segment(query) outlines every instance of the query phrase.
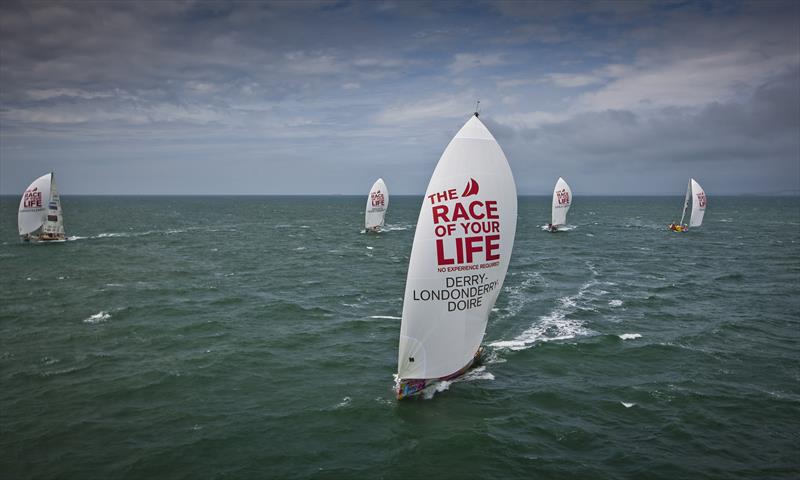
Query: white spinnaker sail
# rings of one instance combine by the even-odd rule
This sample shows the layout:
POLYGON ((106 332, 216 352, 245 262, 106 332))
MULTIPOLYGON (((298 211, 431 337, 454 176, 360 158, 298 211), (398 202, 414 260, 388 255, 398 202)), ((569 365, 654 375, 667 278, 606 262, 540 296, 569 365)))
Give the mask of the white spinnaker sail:
POLYGON ((24 192, 20 202, 18 214, 18 225, 19 235, 24 235, 32 233, 41 228, 46 221, 48 212, 48 206, 50 201, 52 173, 48 173, 36 179, 24 192))
POLYGON ((693 179, 690 180, 692 199, 692 211, 690 219, 690 227, 697 227, 701 226, 705 212, 707 203, 707 199, 704 191, 700 185, 693 179))
POLYGON ((419 216, 410 259, 403 308, 398 360, 398 375, 400 379, 435 379, 453 374, 471 362, 483 339, 489 314, 502 287, 512 251, 517 220, 517 199, 514 179, 504 153, 494 138, 477 116, 472 116, 445 149, 431 177, 419 216))
POLYGON ((385 214, 388 208, 389 202, 389 193, 384 181, 380 177, 373 185, 370 191, 367 199, 365 215, 365 228, 369 229, 384 226, 385 214))
POLYGON ((552 203, 551 223, 556 226, 565 225, 567 213, 571 205, 572 197, 572 193, 568 184, 560 176, 554 188, 552 203))

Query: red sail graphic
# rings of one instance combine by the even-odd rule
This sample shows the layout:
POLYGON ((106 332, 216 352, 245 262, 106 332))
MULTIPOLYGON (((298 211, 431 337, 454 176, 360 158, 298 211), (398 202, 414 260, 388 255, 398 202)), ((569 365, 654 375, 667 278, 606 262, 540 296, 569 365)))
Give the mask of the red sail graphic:
POLYGON ((470 180, 465 188, 464 192, 462 193, 461 197, 465 197, 477 194, 479 191, 479 186, 477 182, 472 178, 470 178, 470 180))

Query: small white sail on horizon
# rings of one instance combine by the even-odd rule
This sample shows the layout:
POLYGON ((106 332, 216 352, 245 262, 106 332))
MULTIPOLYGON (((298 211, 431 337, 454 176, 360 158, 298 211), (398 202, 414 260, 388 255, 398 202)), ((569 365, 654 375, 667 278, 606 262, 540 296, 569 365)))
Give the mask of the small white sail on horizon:
POLYGON ((502 288, 512 251, 517 221, 517 195, 512 173, 502 149, 476 114, 469 119, 446 147, 430 179, 419 215, 410 258, 403 307, 398 357, 397 384, 398 399, 418 394, 433 381, 452 378, 461 374, 474 362, 484 336, 489 314, 502 288))
POLYGON ((385 220, 385 216, 389 203, 389 192, 382 178, 379 178, 373 185, 369 193, 367 200, 365 214, 365 229, 368 231, 375 231, 384 226, 385 220))
POLYGON ((552 228, 566 225, 566 216, 571 206, 572 198, 572 193, 571 189, 564 179, 560 177, 559 178, 555 185, 553 193, 552 202, 551 219, 550 230, 554 231, 558 228, 552 228))
POLYGON ((32 241, 37 243, 50 242, 65 242, 65 235, 63 221, 63 213, 60 200, 60 196, 54 180, 54 173, 50 172, 34 180, 22 195, 18 212, 18 230, 22 241, 32 241))

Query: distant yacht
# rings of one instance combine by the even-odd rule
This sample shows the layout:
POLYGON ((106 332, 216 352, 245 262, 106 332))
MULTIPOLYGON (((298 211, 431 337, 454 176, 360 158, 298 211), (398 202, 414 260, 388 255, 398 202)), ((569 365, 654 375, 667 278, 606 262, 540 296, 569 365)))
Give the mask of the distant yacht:
POLYGON ((385 222, 385 214, 388 208, 389 200, 389 192, 382 178, 379 178, 373 185, 369 193, 366 206, 365 219, 365 228, 367 232, 378 232, 385 222))
POLYGON ((668 227, 671 231, 682 232, 688 231, 689 227, 700 227, 703 221, 704 216, 707 204, 707 198, 704 191, 697 181, 692 178, 688 184, 682 214, 679 223, 671 223, 668 227), (685 216, 690 203, 690 198, 692 207, 689 225, 683 224, 685 216))
POLYGON ((54 173, 50 172, 36 179, 25 191, 20 202, 18 214, 18 224, 19 234, 23 242, 40 243, 58 243, 65 242, 65 236, 63 220, 63 214, 59 195, 54 178, 54 173))
POLYGON ((566 225, 566 216, 571 206, 572 194, 570 187, 560 176, 554 188, 552 202, 551 219, 551 223, 547 226, 547 230, 552 233, 557 232, 559 226, 566 225))
POLYGON ((418 219, 409 263, 400 331, 396 393, 398 400, 417 395, 430 385, 462 375, 481 357, 481 346, 490 312, 502 288, 512 251, 517 220, 517 197, 513 176, 503 151, 475 113, 458 132, 444 151, 429 182, 418 219))

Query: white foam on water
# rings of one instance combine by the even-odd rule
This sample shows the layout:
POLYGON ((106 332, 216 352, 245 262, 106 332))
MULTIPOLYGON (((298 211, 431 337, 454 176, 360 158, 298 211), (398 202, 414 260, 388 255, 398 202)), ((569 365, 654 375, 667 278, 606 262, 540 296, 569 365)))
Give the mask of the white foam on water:
POLYGON ((345 407, 349 406, 351 402, 351 398, 349 396, 345 396, 342 401, 335 406, 336 409, 345 407))
POLYGON ((626 408, 630 408, 636 405, 636 403, 632 403, 622 402, 623 401, 619 402, 626 408))
POLYGON ((369 317, 369 318, 376 319, 386 319, 397 320, 401 320, 401 317, 391 316, 378 315, 374 315, 369 317))
MULTIPOLYGON (((604 284, 593 278, 582 285, 577 293, 573 295, 562 297, 558 300, 558 305, 549 313, 540 317, 537 322, 532 325, 512 340, 500 340, 489 344, 489 346, 500 349, 521 350, 529 348, 538 342, 547 342, 572 339, 579 336, 587 336, 595 333, 591 330, 585 327, 583 321, 566 317, 577 310, 596 311, 594 307, 585 304, 585 296, 601 296, 610 293, 594 287, 604 284)), ((587 266, 594 278, 599 275, 592 263, 587 262, 587 266)))
POLYGON ((642 337, 642 335, 637 333, 626 333, 624 334, 618 335, 619 338, 623 340, 628 340, 640 338, 642 337))
POLYGON ((293 250, 297 251, 301 251, 306 250, 307 247, 305 247, 299 246, 301 247, 297 247, 293 250))
POLYGON ((126 233, 101 233, 91 238, 104 238, 123 237, 127 237, 130 235, 126 233))
POLYGON ((382 230, 380 231, 402 231, 407 230, 413 226, 411 225, 386 225, 380 229, 382 230))
POLYGON ((517 315, 526 304, 530 301, 531 295, 528 294, 528 289, 534 285, 540 283, 545 283, 541 276, 538 272, 524 272, 520 274, 525 278, 517 285, 511 286, 507 284, 503 287, 508 296, 507 313, 499 315, 503 318, 517 315))
POLYGON ((438 381, 427 387, 421 392, 424 399, 429 400, 433 398, 435 394, 449 390, 450 386, 456 383, 487 380, 494 380, 495 378, 491 372, 486 371, 486 366, 481 366, 467 372, 463 375, 451 380, 438 381))
POLYGON ((92 315, 89 317, 83 320, 84 323, 95 324, 107 321, 111 316, 108 312, 101 311, 96 314, 92 315))
POLYGON ((623 301, 618 299, 614 299, 609 301, 609 306, 613 307, 617 307, 622 306, 623 302, 623 301))
POLYGON ((371 250, 375 249, 373 248, 375 247, 367 246, 366 249, 371 250))
POLYGON ((85 239, 89 238, 88 237, 76 236, 70 236, 65 240, 70 241, 75 241, 85 239))

